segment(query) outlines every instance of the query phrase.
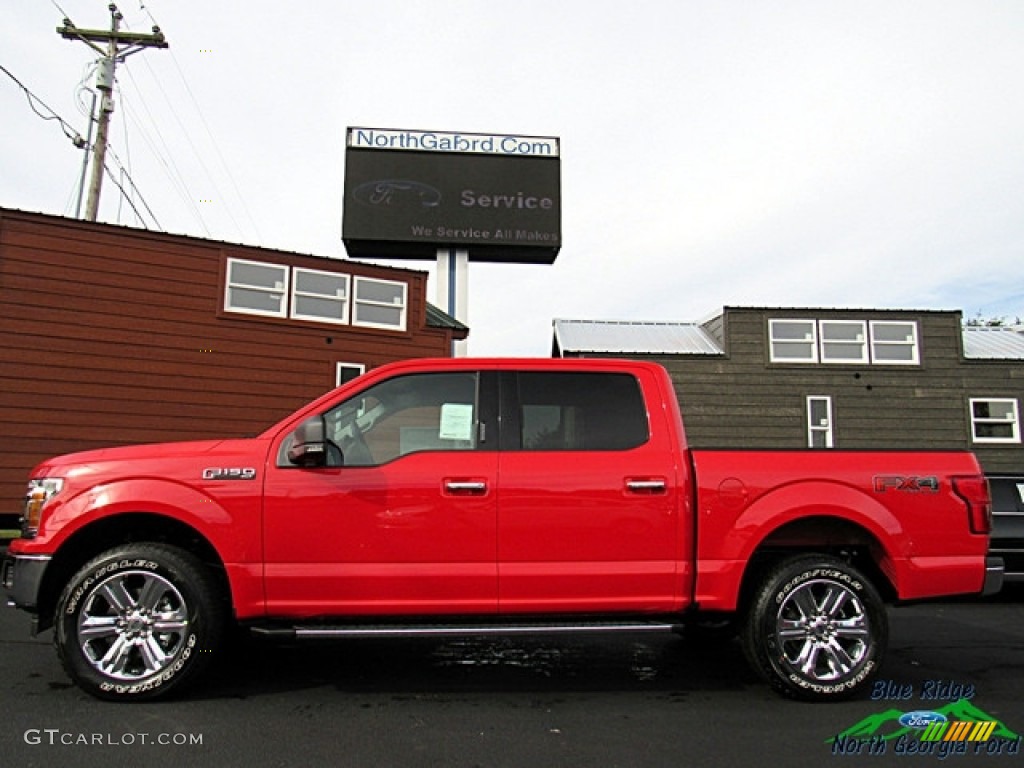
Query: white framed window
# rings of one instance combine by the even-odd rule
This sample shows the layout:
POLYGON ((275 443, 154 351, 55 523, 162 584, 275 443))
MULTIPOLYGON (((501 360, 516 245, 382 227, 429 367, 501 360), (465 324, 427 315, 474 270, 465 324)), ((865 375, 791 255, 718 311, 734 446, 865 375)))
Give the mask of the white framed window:
POLYGON ((288 310, 286 299, 289 288, 289 270, 287 266, 229 258, 227 264, 227 273, 225 289, 225 310, 233 312, 276 317, 286 317, 288 310))
POLYGON ((915 321, 825 319, 769 319, 770 361, 774 363, 797 363, 903 365, 918 365, 920 361, 917 325, 915 321))
POLYGON ((365 373, 365 364, 338 362, 336 365, 336 382, 335 386, 340 386, 352 380, 365 373))
POLYGON ((971 419, 972 439, 974 443, 1020 443, 1018 400, 1009 398, 971 398, 969 402, 971 419))
POLYGON ((818 363, 817 324, 814 319, 769 319, 770 348, 770 362, 799 363, 818 363))
POLYGON ((832 401, 831 396, 821 395, 813 395, 806 398, 808 437, 808 448, 834 448, 834 438, 832 418, 832 401))
POLYGON ((820 358, 822 363, 865 364, 869 363, 866 325, 865 321, 847 320, 821 320, 819 324, 820 340, 820 358))
POLYGON ((306 269, 296 267, 293 271, 293 282, 291 308, 291 317, 298 319, 339 324, 347 324, 349 315, 349 275, 306 269))
POLYGON ((920 360, 917 335, 917 323, 912 321, 871 321, 869 325, 871 341, 871 359, 874 364, 908 365, 918 365, 920 360))
POLYGON ((405 330, 406 325, 407 295, 407 283, 355 276, 352 322, 353 325, 394 330, 405 330))
POLYGON ((347 324, 396 331, 405 331, 407 324, 408 284, 404 282, 353 276, 349 274, 233 258, 227 258, 224 300, 224 311, 306 321, 343 325, 347 324))

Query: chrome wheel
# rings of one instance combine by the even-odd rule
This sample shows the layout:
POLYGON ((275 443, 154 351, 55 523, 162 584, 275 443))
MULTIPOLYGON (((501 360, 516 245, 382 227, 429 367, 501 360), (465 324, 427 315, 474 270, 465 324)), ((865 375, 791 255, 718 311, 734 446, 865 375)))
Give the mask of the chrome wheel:
POLYGON ((163 576, 148 571, 128 570, 110 576, 93 587, 85 597, 77 622, 76 636, 84 658, 97 671, 106 677, 120 681, 135 681, 162 672, 173 662, 185 644, 190 620, 188 607, 179 590, 163 576))
POLYGON ((781 561, 764 573, 747 607, 741 637, 744 652, 753 667, 779 692, 795 698, 821 701, 848 698, 868 688, 882 663, 888 638, 888 621, 884 603, 876 588, 855 566, 844 560, 828 554, 796 555, 781 561))
POLYGON ((775 632, 783 663, 805 679, 827 682, 844 679, 858 668, 869 651, 870 623, 864 606, 854 593, 840 583, 820 579, 806 582, 789 594, 780 606, 776 617, 775 632))
POLYGON ((109 549, 84 564, 67 582, 57 602, 54 618, 54 644, 65 670, 78 686, 98 699, 126 701, 150 700, 184 690, 207 668, 220 648, 229 617, 229 595, 212 564, 181 548, 162 542, 131 542, 109 549))

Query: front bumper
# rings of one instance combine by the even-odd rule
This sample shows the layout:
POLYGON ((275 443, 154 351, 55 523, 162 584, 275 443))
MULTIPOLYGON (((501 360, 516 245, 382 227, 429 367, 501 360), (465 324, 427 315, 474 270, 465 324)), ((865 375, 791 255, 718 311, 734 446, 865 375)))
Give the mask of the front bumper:
POLYGON ((982 595, 993 595, 997 593, 1001 590, 1004 579, 1004 561, 1001 557, 988 556, 986 559, 986 569, 982 595))
POLYGON ((8 605, 34 612, 38 604, 38 598, 45 572, 51 560, 51 555, 21 555, 8 553, 4 558, 2 565, 2 585, 7 594, 8 605))

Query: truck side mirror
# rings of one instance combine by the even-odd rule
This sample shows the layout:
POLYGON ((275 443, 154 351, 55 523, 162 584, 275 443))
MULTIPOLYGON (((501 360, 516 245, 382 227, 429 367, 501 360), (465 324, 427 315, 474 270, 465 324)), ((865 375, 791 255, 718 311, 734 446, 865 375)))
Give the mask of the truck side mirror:
POLYGON ((291 444, 287 452, 288 461, 295 465, 305 467, 316 467, 325 466, 327 462, 327 457, 324 419, 318 416, 307 419, 292 433, 291 444))

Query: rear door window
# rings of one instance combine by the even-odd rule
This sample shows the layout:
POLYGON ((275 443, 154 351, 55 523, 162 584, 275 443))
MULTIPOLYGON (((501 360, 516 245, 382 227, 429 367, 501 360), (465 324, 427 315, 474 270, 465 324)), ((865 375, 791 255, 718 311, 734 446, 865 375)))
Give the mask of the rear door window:
POLYGON ((648 419, 639 383, 630 374, 577 372, 519 372, 511 379, 516 393, 514 411, 508 421, 511 435, 503 447, 513 450, 538 451, 623 451, 643 445, 649 438, 648 419))

